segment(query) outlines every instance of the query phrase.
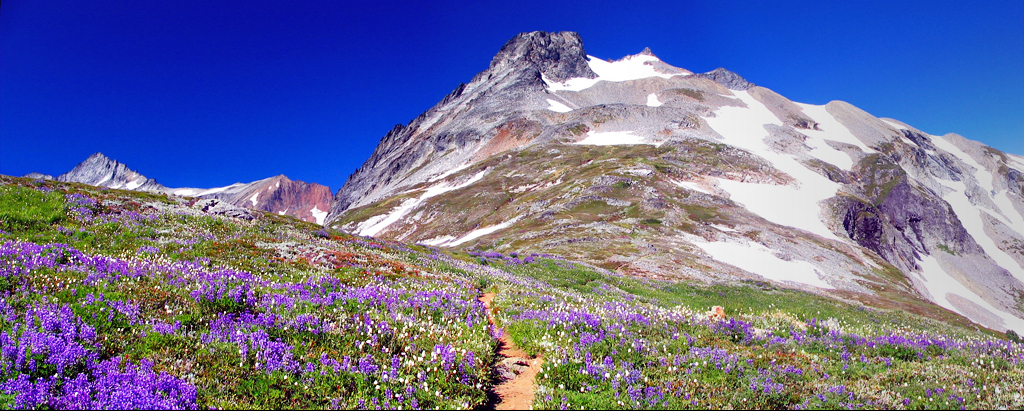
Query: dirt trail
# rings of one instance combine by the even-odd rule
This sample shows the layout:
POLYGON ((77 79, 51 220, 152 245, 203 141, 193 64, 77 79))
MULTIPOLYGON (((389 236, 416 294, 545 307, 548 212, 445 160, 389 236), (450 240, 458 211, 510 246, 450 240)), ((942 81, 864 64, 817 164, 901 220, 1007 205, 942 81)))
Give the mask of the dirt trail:
MULTIPOLYGON (((499 337, 499 355, 506 358, 498 363, 498 371, 504 381, 494 387, 494 392, 500 400, 494 409, 501 410, 520 410, 531 409, 535 388, 535 379, 543 363, 543 357, 532 358, 515 344, 506 332, 499 337)), ((487 309, 488 322, 494 326, 494 317, 491 311, 491 303, 496 293, 485 293, 479 299, 487 309)))

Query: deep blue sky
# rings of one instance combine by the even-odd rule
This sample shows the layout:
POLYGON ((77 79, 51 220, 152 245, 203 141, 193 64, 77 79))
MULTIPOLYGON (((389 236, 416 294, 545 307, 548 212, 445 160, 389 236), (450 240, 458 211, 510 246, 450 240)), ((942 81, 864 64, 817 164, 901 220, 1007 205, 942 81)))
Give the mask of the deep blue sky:
POLYGON ((4 0, 0 17, 0 173, 14 176, 36 171, 57 175, 68 170, 93 152, 100 151, 171 187, 209 187, 256 180, 278 174, 339 188, 394 124, 408 122, 486 66, 502 44, 517 33, 535 30, 580 32, 589 55, 616 59, 649 47, 665 62, 694 71, 728 68, 795 101, 817 104, 843 99, 877 116, 897 118, 934 135, 955 132, 1011 153, 1024 154, 1024 2, 1019 0, 980 2, 921 1, 790 2, 688 1, 469 2, 235 1, 102 1, 4 0))

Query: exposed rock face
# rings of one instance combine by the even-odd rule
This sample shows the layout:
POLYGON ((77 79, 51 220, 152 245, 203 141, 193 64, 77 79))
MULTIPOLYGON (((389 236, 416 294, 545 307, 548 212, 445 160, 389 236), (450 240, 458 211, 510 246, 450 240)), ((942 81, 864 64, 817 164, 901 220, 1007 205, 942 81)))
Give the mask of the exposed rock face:
POLYGON ((499 51, 490 64, 489 71, 501 71, 507 67, 530 68, 544 74, 550 79, 561 82, 573 78, 596 78, 597 76, 588 65, 581 38, 577 33, 571 32, 550 33, 544 32, 531 32, 519 34, 505 44, 499 51))
POLYGON ((232 205, 265 211, 273 213, 290 215, 306 221, 322 224, 332 199, 332 194, 329 187, 318 184, 291 180, 283 175, 277 176, 247 184, 233 186, 222 191, 197 195, 201 198, 214 198, 222 200, 232 205))
POLYGON ((437 246, 555 254, 625 274, 664 279, 719 281, 751 280, 772 282, 850 298, 887 299, 896 307, 912 299, 928 298, 938 316, 953 311, 994 329, 1024 328, 1024 314, 1019 303, 1024 287, 1024 160, 955 135, 933 136, 894 120, 880 119, 841 100, 818 106, 797 103, 724 69, 698 74, 663 63, 649 50, 615 61, 586 56, 578 36, 570 33, 524 33, 506 44, 486 69, 416 119, 389 131, 368 161, 350 177, 336 197, 326 224, 360 234, 437 246))
POLYGON ((22 176, 25 178, 30 178, 46 180, 52 180, 55 178, 51 175, 45 174, 37 172, 33 172, 22 176))
POLYGON ((250 211, 240 207, 235 206, 217 199, 204 199, 196 202, 192 207, 205 213, 219 215, 251 221, 255 218, 250 211))
POLYGON ((70 171, 57 177, 57 181, 81 183, 111 188, 143 191, 164 192, 167 188, 153 180, 146 177, 115 160, 110 159, 101 153, 95 153, 79 164, 70 171))
POLYGON ((696 74, 695 76, 709 79, 724 86, 729 89, 734 90, 747 90, 754 86, 754 84, 747 81, 742 77, 735 73, 723 68, 719 68, 709 72, 696 74))
MULTIPOLYGON (((477 148, 483 146, 500 133, 496 128, 511 121, 522 121, 530 116, 523 111, 546 107, 544 77, 556 82, 576 78, 594 78, 598 76, 589 67, 579 34, 568 32, 555 33, 533 32, 519 34, 504 45, 492 60, 488 68, 474 77, 468 84, 461 84, 435 106, 405 125, 397 125, 385 135, 369 159, 350 176, 335 198, 327 220, 337 219, 341 213, 353 207, 367 204, 394 193, 400 187, 425 181, 472 161, 477 148), (418 168, 419 172, 407 177, 409 172, 418 168)), ((537 136, 529 135, 513 146, 526 144, 537 136)))

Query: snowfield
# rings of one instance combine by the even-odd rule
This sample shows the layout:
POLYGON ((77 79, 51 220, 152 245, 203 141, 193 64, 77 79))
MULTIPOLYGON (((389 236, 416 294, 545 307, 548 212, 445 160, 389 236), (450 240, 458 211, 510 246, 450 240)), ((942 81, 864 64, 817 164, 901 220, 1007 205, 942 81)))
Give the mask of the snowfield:
POLYGON ((695 237, 689 241, 711 256, 716 260, 762 276, 770 280, 784 282, 794 282, 826 289, 835 288, 821 279, 814 265, 808 262, 796 260, 786 261, 774 255, 773 251, 758 243, 749 240, 743 243, 728 241, 707 242, 695 237))
POLYGON ((588 63, 591 69, 598 77, 593 79, 581 78, 573 78, 562 83, 558 83, 545 77, 543 79, 550 91, 581 91, 591 87, 601 81, 619 82, 653 77, 670 78, 676 75, 663 73, 656 70, 653 65, 646 63, 660 61, 657 57, 642 54, 627 57, 613 62, 609 62, 592 56, 588 56, 588 63))
POLYGON ((451 191, 457 190, 468 186, 480 180, 486 174, 486 170, 478 173, 466 181, 456 185, 452 185, 446 182, 433 185, 417 198, 408 199, 389 213, 375 216, 368 219, 359 224, 355 230, 359 235, 366 236, 375 236, 390 225, 398 221, 410 212, 421 205, 429 198, 451 191))
POLYGON ((719 178, 719 188, 729 193, 731 200, 742 204, 750 211, 776 224, 798 228, 832 240, 842 241, 822 222, 820 202, 836 195, 840 185, 807 168, 790 155, 773 152, 765 143, 763 139, 769 135, 764 126, 769 124, 782 125, 781 121, 767 107, 745 91, 732 91, 737 98, 745 103, 747 107, 721 107, 715 113, 715 117, 704 117, 708 125, 722 137, 724 143, 746 150, 767 160, 777 169, 794 178, 796 183, 784 186, 741 182, 719 178))
POLYGON ((632 131, 620 132, 600 132, 590 131, 584 139, 573 144, 582 145, 596 145, 600 146, 615 145, 627 145, 648 144, 657 146, 660 144, 651 143, 645 141, 644 137, 635 135, 632 131))

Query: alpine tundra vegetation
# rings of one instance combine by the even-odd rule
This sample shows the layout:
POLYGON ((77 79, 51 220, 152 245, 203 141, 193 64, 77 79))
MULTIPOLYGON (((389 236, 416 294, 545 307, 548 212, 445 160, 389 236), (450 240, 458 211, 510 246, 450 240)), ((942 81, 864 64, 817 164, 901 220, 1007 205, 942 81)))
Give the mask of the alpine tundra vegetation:
POLYGON ((698 74, 663 62, 649 49, 613 62, 587 55, 577 33, 520 33, 501 48, 488 67, 408 124, 395 126, 332 199, 328 187, 278 177, 212 189, 168 188, 98 153, 63 176, 0 177, 0 408, 167 408, 436 409, 553 408, 650 409, 762 408, 785 409, 1024 409, 1024 163, 1024 159, 953 134, 935 137, 896 120, 880 119, 841 101, 819 106, 796 103, 724 69, 698 74))

